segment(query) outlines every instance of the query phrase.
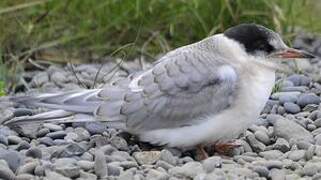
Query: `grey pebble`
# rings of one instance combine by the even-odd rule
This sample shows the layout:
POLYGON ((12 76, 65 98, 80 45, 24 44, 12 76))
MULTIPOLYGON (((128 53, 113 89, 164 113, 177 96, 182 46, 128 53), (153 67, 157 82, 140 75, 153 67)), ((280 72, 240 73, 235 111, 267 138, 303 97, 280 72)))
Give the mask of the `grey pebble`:
POLYGON ((56 172, 50 170, 46 170, 45 173, 47 179, 50 180, 59 180, 57 179, 62 180, 71 180, 71 179, 60 174, 56 172))
POLYGON ((317 145, 321 145, 321 134, 319 134, 314 137, 315 141, 316 146, 317 145))
POLYGON ((80 142, 81 141, 87 141, 90 137, 90 133, 85 129, 81 127, 77 127, 76 129, 75 127, 74 133, 78 134, 77 135, 76 141, 80 142))
POLYGON ((31 148, 26 151, 25 155, 29 157, 41 159, 42 157, 42 152, 39 148, 35 147, 33 148, 31 148))
POLYGON ((285 178, 286 172, 285 174, 284 170, 276 169, 271 169, 269 173, 269 177, 273 180, 284 180, 285 178))
POLYGON ((318 128, 321 127, 321 118, 319 118, 314 121, 314 125, 318 128))
POLYGON ((222 166, 222 161, 221 157, 217 156, 213 156, 211 157, 210 157, 206 159, 202 162, 203 168, 204 169, 206 173, 210 173, 211 172, 216 168, 218 168, 222 166))
POLYGON ((19 150, 28 149, 32 146, 29 144, 29 143, 23 140, 23 141, 18 144, 16 150, 21 151, 19 150))
POLYGON ((292 74, 294 75, 289 75, 291 76, 287 77, 287 80, 292 82, 294 86, 308 86, 310 84, 311 80, 312 79, 304 75, 296 74, 292 74))
POLYGON ((96 175, 100 178, 107 178, 108 174, 108 172, 106 160, 105 156, 103 152, 104 151, 102 151, 98 149, 98 150, 95 151, 95 160, 94 171, 96 175))
POLYGON ((87 172, 86 172, 82 170, 80 170, 80 177, 76 180, 96 180, 97 178, 98 177, 94 174, 87 172))
POLYGON ((321 172, 321 162, 307 162, 304 167, 303 169, 304 175, 308 176, 312 176, 319 172, 321 172))
POLYGON ((35 168, 34 173, 36 176, 44 176, 45 174, 45 170, 44 166, 40 165, 39 165, 35 168))
POLYGON ((22 165, 24 158, 21 154, 16 151, 12 150, 5 150, 0 148, 0 159, 2 159, 6 161, 9 166, 11 170, 15 172, 18 168, 18 167, 22 165))
POLYGON ((293 150, 295 151, 291 151, 288 155, 288 158, 294 161, 298 161, 302 159, 304 159, 306 151, 304 150, 293 150))
POLYGON ((29 174, 33 174, 35 169, 39 164, 39 162, 37 161, 32 161, 30 162, 29 162, 19 167, 16 173, 17 174, 25 174, 25 173, 29 174))
POLYGON ((124 151, 128 150, 128 146, 127 142, 124 138, 117 136, 115 136, 111 138, 111 142, 110 143, 115 147, 120 150, 126 150, 124 151))
POLYGON ((67 177, 74 178, 79 177, 80 173, 80 168, 74 165, 61 165, 63 166, 59 166, 55 167, 55 171, 67 177))
POLYGON ((160 151, 145 151, 141 152, 135 152, 134 151, 133 156, 136 160, 138 164, 143 165, 150 165, 155 163, 159 160, 161 155, 160 151))
POLYGON ((77 165, 81 168, 86 171, 90 171, 88 170, 94 169, 94 167, 95 163, 91 161, 79 160, 81 161, 77 161, 77 165))
POLYGON ((264 151, 259 153, 259 155, 265 159, 270 160, 275 160, 280 158, 284 155, 283 154, 281 151, 277 150, 271 150, 267 151, 264 151))
POLYGON ((57 157, 66 157, 79 156, 83 154, 85 151, 86 153, 86 149, 83 147, 78 143, 71 143, 69 144, 58 152, 57 157))
POLYGON ((43 126, 51 131, 61 131, 64 129, 62 127, 56 124, 48 123, 44 123, 43 126))
POLYGON ((273 146, 273 148, 280 151, 284 153, 288 151, 290 148, 289 142, 285 139, 283 138, 278 138, 273 146))
POLYGON ((42 144, 49 146, 53 146, 54 144, 54 142, 52 138, 48 137, 41 137, 43 138, 39 138, 39 143, 42 144))
POLYGON ((290 120, 283 118, 279 118, 273 123, 274 127, 274 134, 279 137, 281 137, 287 140, 288 142, 290 139, 299 140, 303 140, 311 142, 314 142, 312 134, 304 128, 296 123, 290 120))
POLYGON ((119 176, 122 170, 122 168, 121 167, 110 164, 107 164, 108 174, 110 176, 119 176))
POLYGON ((307 93, 305 94, 301 94, 298 98, 297 104, 302 107, 303 107, 309 104, 317 104, 317 106, 320 102, 320 97, 319 97, 313 93, 307 93))
POLYGON ((286 112, 294 114, 299 113, 301 110, 300 106, 298 106, 298 105, 291 102, 285 102, 287 103, 283 103, 285 104, 283 105, 286 112))
POLYGON ((31 109, 23 108, 16 108, 13 113, 14 113, 15 118, 16 117, 23 116, 29 116, 33 115, 33 111, 31 109))
POLYGON ((255 138, 254 134, 251 133, 247 135, 246 138, 248 142, 252 149, 256 152, 260 152, 265 150, 266 146, 255 138))
POLYGON ((174 166, 164 161, 160 160, 158 161, 157 161, 155 165, 156 167, 160 167, 166 170, 167 170, 174 167, 174 166))
POLYGON ((256 139, 262 142, 266 145, 269 145, 271 141, 270 140, 270 139, 268 135, 265 131, 259 130, 254 133, 256 139))
POLYGON ((0 143, 6 145, 7 146, 9 144, 8 139, 7 137, 1 134, 0 135, 0 143))
POLYGON ((169 175, 165 172, 160 171, 153 169, 149 169, 146 176, 146 179, 157 180, 165 180, 169 178, 169 175))
POLYGON ((15 179, 16 180, 31 180, 36 178, 32 175, 30 174, 29 174, 20 174, 16 176, 15 179))
POLYGON ((37 130, 36 137, 42 137, 49 133, 51 131, 47 128, 44 128, 40 129, 38 132, 37 130))
POLYGON ((192 179, 198 175, 199 174, 203 173, 204 171, 201 163, 197 162, 189 162, 180 167, 178 166, 177 166, 173 168, 168 171, 172 176, 175 176, 179 178, 192 178, 192 179))
POLYGON ((284 95, 279 96, 279 102, 282 104, 291 102, 292 103, 296 103, 298 99, 298 95, 286 94, 282 94, 284 95))
POLYGON ((268 178, 269 174, 269 171, 267 167, 263 166, 256 166, 252 169, 259 174, 259 176, 263 177, 268 178))
POLYGON ((177 163, 177 159, 171 152, 166 149, 163 149, 160 153, 160 157, 159 159, 164 161, 170 164, 175 166, 177 163))
POLYGON ((51 132, 47 134, 46 135, 46 136, 51 138, 54 139, 63 139, 66 135, 67 133, 64 131, 54 131, 56 132, 51 132))
POLYGON ((311 145, 307 150, 305 156, 306 159, 309 160, 313 158, 316 147, 315 145, 311 145))
POLYGON ((15 176, 15 175, 12 171, 12 170, 5 166, 0 166, 0 179, 10 180, 14 180, 15 176))
POLYGON ((11 135, 7 137, 9 144, 18 144, 23 141, 20 137, 12 135, 11 135))

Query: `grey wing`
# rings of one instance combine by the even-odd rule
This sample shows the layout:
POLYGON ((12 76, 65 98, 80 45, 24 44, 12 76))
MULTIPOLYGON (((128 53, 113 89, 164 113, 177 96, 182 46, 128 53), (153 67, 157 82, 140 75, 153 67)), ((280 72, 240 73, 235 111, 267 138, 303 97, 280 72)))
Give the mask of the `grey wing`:
MULTIPOLYGON (((172 128, 190 125, 192 123, 198 123, 202 121, 203 117, 215 114, 230 106, 232 98, 236 94, 235 90, 237 86, 237 74, 235 70, 227 64, 225 59, 208 54, 205 52, 194 52, 189 52, 173 53, 163 58, 152 69, 148 70, 132 80, 127 90, 119 97, 119 101, 114 101, 114 106, 107 101, 99 106, 96 112, 96 116, 109 121, 122 121, 126 125, 126 130, 135 133, 149 130, 165 128, 172 128), (111 109, 111 107, 116 107, 116 109, 111 109), (117 117, 115 118, 107 118, 105 117, 117 117)), ((98 94, 102 98, 108 96, 108 89, 98 94)))

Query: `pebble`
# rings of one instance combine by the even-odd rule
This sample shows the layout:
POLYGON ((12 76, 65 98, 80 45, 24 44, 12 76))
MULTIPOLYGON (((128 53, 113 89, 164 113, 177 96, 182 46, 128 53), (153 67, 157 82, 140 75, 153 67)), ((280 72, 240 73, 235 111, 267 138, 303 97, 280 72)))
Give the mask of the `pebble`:
POLYGON ((23 141, 20 142, 17 146, 16 150, 20 151, 24 149, 29 149, 31 146, 29 143, 23 140, 23 141))
POLYGON ((29 174, 20 174, 16 176, 15 179, 16 180, 31 180, 36 178, 32 175, 30 174, 29 174))
POLYGON ((291 151, 288 155, 288 158, 294 161, 298 161, 302 159, 304 159, 306 151, 304 150, 293 150, 295 151, 291 151))
POLYGON ((297 104, 290 102, 285 102, 287 103, 283 103, 285 104, 283 105, 286 112, 294 114, 299 113, 301 110, 300 106, 297 105, 297 104))
POLYGON ((77 165, 81 168, 86 171, 88 171, 92 169, 94 169, 94 167, 95 163, 90 161, 80 160, 81 161, 77 161, 77 165))
POLYGON ((307 162, 304 166, 303 170, 304 174, 304 175, 308 176, 312 176, 319 172, 321 172, 321 162, 307 162))
POLYGON ((222 165, 222 161, 221 157, 217 156, 213 156, 211 157, 210 157, 206 159, 202 162, 203 169, 204 169, 206 173, 210 173, 211 172, 216 168, 220 168, 222 165))
POLYGON ((296 123, 290 120, 288 120, 284 118, 279 118, 273 123, 274 127, 274 133, 277 137, 281 137, 287 140, 288 142, 290 139, 299 140, 304 140, 310 142, 314 142, 312 134, 304 128, 296 123))
POLYGON ((320 119, 316 119, 314 122, 314 124, 317 128, 321 127, 321 118, 318 118, 320 119))
POLYGON ((66 135, 67 133, 64 131, 54 131, 56 132, 51 132, 47 134, 46 135, 46 136, 51 138, 54 139, 63 139, 66 135))
POLYGON ((284 155, 283 154, 281 151, 277 150, 270 150, 268 151, 264 151, 259 153, 259 155, 263 157, 264 159, 271 160, 275 160, 280 158, 284 155))
POLYGON ((170 164, 175 166, 177 163, 177 158, 169 151, 165 149, 164 149, 160 152, 160 156, 159 159, 164 161, 170 164))
POLYGON ((33 174, 36 167, 37 165, 38 167, 39 162, 37 161, 32 161, 30 162, 25 164, 19 167, 19 168, 16 173, 17 174, 25 174, 25 173, 29 174, 33 174))
POLYGON ((11 150, 5 150, 0 148, 0 159, 2 159, 6 161, 9 166, 11 170, 15 172, 18 168, 23 162, 24 157, 19 153, 17 151, 11 150))
POLYGON ((9 145, 10 144, 18 144, 23 141, 20 137, 12 135, 11 135, 7 137, 9 145))
POLYGON ((64 129, 60 126, 55 124, 49 123, 44 123, 43 126, 44 127, 48 129, 50 130, 48 131, 61 131, 64 129))
POLYGON ((246 137, 247 140, 250 145, 255 152, 260 152, 265 150, 266 146, 255 138, 254 134, 248 134, 246 137))
POLYGON ((145 151, 143 152, 135 152, 133 155, 133 156, 136 160, 138 164, 143 165, 150 165, 156 163, 156 161, 160 159, 161 154, 160 151, 145 151))
POLYGON ((0 135, 0 143, 3 144, 7 146, 9 143, 8 138, 5 136, 1 134, 0 135))
POLYGON ((289 75, 291 76, 287 77, 287 80, 292 82, 294 86, 308 86, 310 84, 311 80, 312 79, 306 76, 297 74, 292 74, 294 75, 289 75))
POLYGON ((36 137, 42 137, 48 134, 50 131, 48 128, 44 128, 40 129, 38 132, 37 130, 36 137))
POLYGON ((198 162, 189 162, 180 167, 178 166, 172 168, 168 171, 170 175, 177 176, 179 178, 189 178, 193 179, 195 177, 199 174, 203 173, 204 171, 202 167, 202 164, 198 162))
POLYGON ((128 150, 128 145, 125 139, 121 137, 117 136, 115 136, 111 138, 111 142, 110 143, 115 147, 120 150, 124 150, 124 151, 128 150))
POLYGON ((309 104, 317 104, 317 106, 320 102, 320 97, 319 97, 316 95, 312 93, 305 93, 307 94, 302 94, 298 97, 297 104, 302 107, 303 107, 309 104))
POLYGON ((12 170, 5 166, 0 166, 0 179, 10 180, 14 180, 15 179, 15 175, 12 171, 12 170))
POLYGON ((60 174, 50 170, 47 170, 46 169, 45 174, 48 180, 59 180, 57 179, 62 180, 71 180, 71 179, 60 174))
POLYGON ((94 174, 87 172, 86 172, 82 170, 80 170, 80 176, 79 180, 96 180, 97 178, 98 177, 94 174))
POLYGON ((280 96, 279 97, 279 101, 281 104, 290 103, 296 103, 298 99, 298 95, 284 94, 280 96))
POLYGON ((268 168, 267 168, 264 166, 256 166, 252 169, 259 174, 259 176, 267 178, 269 177, 269 172, 268 168))
POLYGON ((259 130, 254 133, 256 139, 262 142, 266 145, 269 145, 271 141, 270 140, 270 139, 268 135, 265 131, 259 130))
POLYGON ((96 149, 95 156, 95 160, 94 169, 95 173, 98 177, 102 179, 103 178, 107 178, 108 174, 108 172, 106 160, 104 153, 104 152, 99 149, 97 151, 96 149))
POLYGON ((273 146, 273 148, 280 151, 284 153, 288 151, 290 148, 289 142, 285 139, 283 138, 278 138, 273 146))
POLYGON ((36 148, 31 148, 26 151, 25 155, 28 157, 36 158, 41 159, 42 157, 42 150, 41 152, 40 148, 34 147, 36 148))

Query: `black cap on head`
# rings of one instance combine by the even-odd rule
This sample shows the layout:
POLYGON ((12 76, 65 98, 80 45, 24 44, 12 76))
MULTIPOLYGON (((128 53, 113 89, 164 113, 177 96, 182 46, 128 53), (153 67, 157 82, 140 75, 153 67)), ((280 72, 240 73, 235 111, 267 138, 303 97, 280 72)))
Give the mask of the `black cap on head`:
POLYGON ((244 45, 245 49, 248 53, 254 54, 259 51, 269 53, 273 52, 276 49, 270 44, 270 40, 274 37, 274 32, 260 25, 252 24, 242 24, 230 28, 225 31, 224 34, 227 37, 237 41, 243 45, 244 45))

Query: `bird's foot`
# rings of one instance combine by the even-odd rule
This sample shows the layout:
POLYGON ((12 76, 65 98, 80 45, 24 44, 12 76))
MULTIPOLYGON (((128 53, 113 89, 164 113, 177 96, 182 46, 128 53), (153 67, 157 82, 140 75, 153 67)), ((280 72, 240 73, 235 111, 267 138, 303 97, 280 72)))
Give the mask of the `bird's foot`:
POLYGON ((214 146, 214 151, 218 153, 219 154, 224 155, 228 155, 232 154, 233 150, 236 148, 240 147, 241 145, 241 144, 235 141, 232 142, 218 143, 217 142, 214 146))
POLYGON ((195 159, 201 161, 207 159, 209 156, 207 152, 205 150, 203 145, 198 145, 196 148, 196 155, 195 159))

